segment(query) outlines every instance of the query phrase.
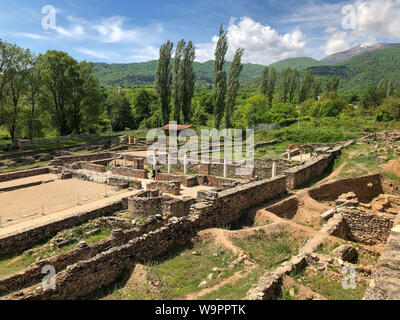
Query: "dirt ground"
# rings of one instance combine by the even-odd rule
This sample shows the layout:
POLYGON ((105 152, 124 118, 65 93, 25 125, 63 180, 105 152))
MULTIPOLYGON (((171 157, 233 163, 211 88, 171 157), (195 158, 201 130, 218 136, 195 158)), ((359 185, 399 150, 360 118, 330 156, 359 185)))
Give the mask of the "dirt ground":
POLYGON ((381 168, 385 171, 393 174, 397 176, 398 177, 400 177, 400 158, 398 158, 388 161, 388 163, 381 165, 381 168))
MULTIPOLYGON (((31 187, 8 192, 0 193, 0 215, 4 226, 17 223, 27 219, 31 219, 42 214, 42 207, 46 215, 83 204, 92 202, 98 200, 103 199, 106 193, 110 196, 126 192, 127 191, 114 191, 112 187, 78 179, 72 179, 68 180, 59 180, 31 187)), ((46 180, 48 175, 20 179, 26 183, 26 181, 37 179, 42 180, 46 180)))
POLYGON ((45 175, 41 175, 24 178, 9 181, 1 182, 0 183, 0 189, 12 187, 26 184, 55 179, 57 178, 57 175, 53 174, 43 174, 45 175))

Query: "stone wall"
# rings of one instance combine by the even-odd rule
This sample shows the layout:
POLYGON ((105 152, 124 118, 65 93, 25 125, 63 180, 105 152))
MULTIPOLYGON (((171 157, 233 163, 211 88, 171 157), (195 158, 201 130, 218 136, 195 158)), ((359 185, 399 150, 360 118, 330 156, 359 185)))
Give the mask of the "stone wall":
POLYGON ((54 159, 50 164, 50 165, 55 166, 61 166, 72 163, 77 162, 83 161, 88 162, 107 159, 114 158, 116 154, 109 152, 104 152, 102 153, 97 153, 81 155, 77 155, 58 157, 54 158, 54 159))
POLYGON ((386 242, 390 234, 391 229, 393 226, 394 217, 375 215, 377 214, 368 213, 360 211, 353 209, 342 210, 343 217, 346 224, 347 234, 346 238, 351 241, 363 243, 369 245, 373 245, 386 242))
POLYGON ((40 167, 42 168, 38 168, 26 170, 16 171, 9 173, 4 173, 0 174, 0 182, 3 182, 18 179, 23 178, 40 175, 47 174, 49 173, 49 168, 47 167, 40 167))
POLYGON ((333 155, 323 155, 307 162, 303 165, 292 168, 285 171, 284 173, 287 177, 287 189, 292 190, 301 185, 321 175, 328 167, 331 163, 333 159, 333 155))
POLYGON ((101 216, 108 215, 123 209, 125 200, 116 201, 104 206, 95 208, 91 210, 79 213, 75 215, 39 226, 14 234, 4 236, 0 238, 0 255, 13 254, 31 248, 42 241, 50 238, 62 230, 70 228, 74 226, 101 216))
POLYGON ((144 179, 148 179, 148 170, 135 169, 129 168, 118 167, 114 167, 113 169, 112 167, 112 174, 115 175, 131 177, 136 178, 144 179))
POLYGON ((400 300, 400 257, 399 253, 400 247, 400 215, 398 214, 395 219, 393 228, 388 239, 386 247, 379 260, 379 268, 373 272, 373 279, 366 291, 363 300, 400 300))

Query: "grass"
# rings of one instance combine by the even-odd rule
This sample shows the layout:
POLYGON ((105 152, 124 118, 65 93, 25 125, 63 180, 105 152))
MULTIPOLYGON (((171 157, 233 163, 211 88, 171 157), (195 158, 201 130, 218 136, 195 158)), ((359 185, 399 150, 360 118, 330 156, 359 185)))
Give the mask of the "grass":
POLYGON ((315 273, 304 269, 296 273, 292 274, 292 277, 299 281, 304 285, 309 287, 313 291, 318 293, 330 300, 361 300, 364 294, 366 287, 367 286, 365 282, 357 282, 356 289, 344 289, 342 285, 341 280, 336 280, 320 272, 315 273))
POLYGON ((274 269, 298 253, 299 246, 304 239, 300 237, 295 238, 292 234, 288 232, 265 234, 261 228, 260 230, 256 231, 254 235, 246 239, 235 239, 234 244, 241 248, 246 252, 251 254, 255 262, 269 271, 274 269))
POLYGON ((64 237, 72 242, 68 245, 60 248, 55 248, 53 251, 50 247, 50 240, 33 248, 33 254, 29 256, 26 252, 14 255, 0 258, 0 275, 5 275, 23 270, 33 264, 37 260, 41 260, 62 253, 70 251, 76 248, 79 241, 84 240, 88 243, 94 243, 110 236, 111 234, 111 230, 103 229, 97 234, 90 236, 86 235, 85 231, 93 228, 89 223, 69 230, 73 232, 72 234, 64 237))
POLYGON ((200 291, 199 284, 205 280, 215 267, 224 269, 220 278, 215 277, 218 273, 214 272, 213 280, 207 280, 207 287, 212 286, 236 272, 241 270, 244 266, 240 265, 235 269, 228 268, 229 264, 235 259, 235 255, 229 250, 223 249, 215 244, 208 243, 196 243, 193 248, 188 248, 181 251, 177 249, 168 253, 156 261, 149 261, 145 263, 147 271, 147 277, 145 283, 142 282, 130 287, 129 284, 123 288, 117 288, 112 293, 112 297, 118 299, 136 300, 159 299, 171 300, 179 298, 184 298, 187 294, 200 291), (149 283, 159 282, 157 289, 153 291, 149 283), (192 255, 193 250, 200 254, 198 255, 192 255), (217 256, 213 255, 217 252, 217 256))
POLYGON ((45 161, 41 162, 36 162, 32 164, 16 166, 10 166, 6 168, 0 168, 0 172, 6 172, 16 170, 20 170, 29 169, 33 167, 40 166, 45 166, 49 164, 51 162, 49 161, 45 161))
POLYGON ((247 276, 236 281, 235 282, 226 284, 218 289, 209 293, 199 297, 199 300, 242 300, 246 297, 247 293, 253 285, 257 283, 259 279, 264 273, 264 269, 258 267, 249 272, 247 276))

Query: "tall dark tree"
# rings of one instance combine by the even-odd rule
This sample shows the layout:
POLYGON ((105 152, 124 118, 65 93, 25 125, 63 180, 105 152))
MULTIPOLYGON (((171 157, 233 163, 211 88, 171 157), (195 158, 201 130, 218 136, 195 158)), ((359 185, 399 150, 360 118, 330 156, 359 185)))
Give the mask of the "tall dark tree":
POLYGON ((302 103, 310 97, 312 97, 313 94, 312 89, 313 91, 314 79, 311 71, 304 71, 302 75, 299 83, 298 94, 298 104, 302 103))
POLYGON ((288 93, 289 95, 291 80, 292 72, 293 71, 289 68, 282 70, 279 76, 279 89, 280 101, 284 103, 286 103, 288 98, 288 93))
POLYGON ((172 51, 173 47, 173 43, 170 41, 168 41, 160 47, 160 55, 156 72, 156 77, 155 86, 156 90, 159 95, 160 99, 160 113, 161 117, 159 125, 167 124, 169 120, 170 110, 171 89, 172 85, 172 77, 170 65, 172 51))
POLYGON ((240 84, 239 79, 240 74, 243 70, 243 66, 241 62, 241 59, 243 55, 244 49, 238 48, 236 52, 233 60, 231 64, 229 73, 228 77, 226 106, 225 117, 225 127, 230 129, 231 125, 231 117, 235 103, 240 84))
POLYGON ((223 70, 225 63, 225 57, 228 49, 228 45, 227 32, 223 30, 222 24, 219 31, 219 37, 216 48, 215 53, 215 61, 214 84, 214 104, 215 126, 219 130, 222 121, 225 105, 225 100, 227 87, 226 78, 226 74, 223 70))
POLYGON ((191 105, 194 92, 195 84, 195 73, 193 69, 193 64, 195 57, 195 50, 192 41, 189 41, 186 47, 185 47, 179 73, 180 90, 179 96, 181 100, 182 116, 183 123, 190 123, 191 105))
POLYGON ((180 123, 182 108, 182 98, 181 100, 180 94, 181 80, 179 76, 182 57, 183 53, 186 43, 184 39, 181 39, 183 40, 179 41, 175 50, 174 65, 173 85, 174 89, 174 113, 173 111, 174 120, 178 123, 180 123))
POLYGON ((312 97, 314 100, 318 100, 318 98, 320 95, 322 91, 322 84, 321 80, 317 79, 314 79, 312 89, 312 94, 311 92, 312 97))
POLYGON ((268 84, 269 76, 269 68, 267 65, 263 70, 262 75, 260 87, 260 93, 266 96, 268 89, 269 82, 268 84))
POLYGON ((299 78, 299 74, 297 70, 298 69, 294 69, 290 71, 288 94, 289 94, 289 102, 292 103, 294 102, 294 97, 298 83, 299 78))

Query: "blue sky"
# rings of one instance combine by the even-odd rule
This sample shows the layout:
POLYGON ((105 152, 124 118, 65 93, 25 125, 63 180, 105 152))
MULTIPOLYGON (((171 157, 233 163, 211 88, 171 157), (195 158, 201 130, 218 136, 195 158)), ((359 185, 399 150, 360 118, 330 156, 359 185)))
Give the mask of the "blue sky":
POLYGON ((0 0, 0 38, 30 49, 36 53, 43 53, 49 49, 63 50, 79 60, 99 61, 118 63, 146 61, 157 58, 159 45, 167 40, 171 40, 175 43, 182 38, 193 41, 197 50, 197 61, 212 60, 219 25, 223 24, 228 31, 230 47, 228 60, 239 46, 245 49, 244 62, 268 64, 289 57, 307 56, 319 59, 331 53, 344 50, 359 44, 370 44, 383 41, 399 42, 400 28, 400 0, 377 0, 331 1, 313 0, 303 1, 265 0, 261 1, 249 0, 192 0, 150 0, 146 1, 126 0, 87 0, 83 1, 71 0, 62 1, 58 0, 17 0, 9 1, 0 0), (42 13, 42 7, 51 5, 56 9, 56 25, 45 31, 42 26, 42 19, 47 15, 42 13), (345 17, 347 22, 343 23, 345 17))

